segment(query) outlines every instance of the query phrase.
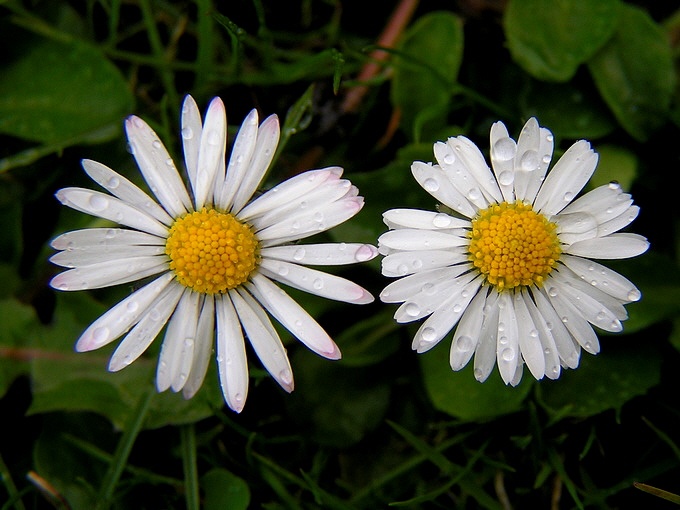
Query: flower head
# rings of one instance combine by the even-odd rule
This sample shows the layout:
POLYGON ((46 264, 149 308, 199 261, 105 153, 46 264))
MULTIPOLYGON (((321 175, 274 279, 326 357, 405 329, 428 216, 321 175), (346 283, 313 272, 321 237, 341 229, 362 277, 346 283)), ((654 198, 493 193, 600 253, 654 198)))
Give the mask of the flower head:
POLYGON ((395 209, 384 212, 384 220, 390 229, 379 238, 383 275, 401 278, 386 287, 380 297, 386 303, 401 303, 394 316, 398 322, 406 323, 427 317, 413 339, 413 349, 425 353, 456 327, 450 351, 451 369, 460 371, 474 355, 474 375, 480 382, 487 379, 497 361, 504 383, 515 385, 520 382, 525 362, 535 379, 559 377, 562 367, 577 368, 582 348, 593 354, 599 353, 599 342, 592 325, 609 332, 619 332, 627 315, 624 304, 641 299, 639 290, 623 276, 590 259, 618 259, 636 256, 646 251, 649 243, 643 236, 618 232, 637 217, 639 209, 616 182, 601 186, 574 200, 596 169, 598 157, 585 140, 574 143, 548 173, 553 150, 553 135, 533 118, 526 123, 516 143, 501 122, 493 124, 490 135, 492 172, 478 148, 463 135, 433 145, 437 164, 414 162, 410 169, 418 182, 450 212, 395 209))
POLYGON ((354 216, 364 205, 356 187, 341 177, 343 170, 337 166, 299 174, 252 199, 272 160, 279 138, 279 121, 272 115, 259 125, 255 109, 246 117, 234 142, 229 164, 225 165, 227 124, 224 106, 219 97, 212 100, 203 123, 195 101, 188 95, 182 108, 181 133, 190 191, 185 185, 172 159, 154 132, 142 119, 131 115, 125 124, 129 144, 140 170, 157 201, 120 174, 95 161, 83 160, 85 172, 109 193, 70 187, 57 191, 57 199, 69 207, 116 223, 126 228, 93 228, 68 232, 51 241, 57 251, 50 261, 69 269, 55 276, 50 283, 55 289, 69 291, 100 288, 155 277, 92 323, 76 342, 77 351, 95 350, 125 335, 108 363, 111 371, 121 370, 139 357, 167 324, 157 370, 157 390, 181 391, 189 399, 201 387, 215 343, 220 381, 226 403, 239 413, 245 404, 248 388, 245 335, 265 368, 286 391, 293 391, 293 375, 286 351, 266 311, 308 347, 325 358, 340 359, 340 350, 320 325, 274 281, 324 297, 355 304, 371 303, 372 295, 351 281, 306 266, 311 265, 339 265, 367 261, 377 256, 377 249, 371 245, 346 243, 290 244, 331 228, 354 216))

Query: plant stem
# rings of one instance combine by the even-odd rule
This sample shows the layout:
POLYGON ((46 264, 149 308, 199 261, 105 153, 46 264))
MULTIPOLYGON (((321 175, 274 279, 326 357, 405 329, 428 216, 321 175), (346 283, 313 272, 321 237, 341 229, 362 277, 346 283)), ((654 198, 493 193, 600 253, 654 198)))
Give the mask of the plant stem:
POLYGON ((182 450, 182 454, 185 484, 185 488, 186 506, 187 510, 199 510, 200 506, 199 489, 197 466, 196 445, 195 430, 193 424, 188 424, 180 427, 182 450))

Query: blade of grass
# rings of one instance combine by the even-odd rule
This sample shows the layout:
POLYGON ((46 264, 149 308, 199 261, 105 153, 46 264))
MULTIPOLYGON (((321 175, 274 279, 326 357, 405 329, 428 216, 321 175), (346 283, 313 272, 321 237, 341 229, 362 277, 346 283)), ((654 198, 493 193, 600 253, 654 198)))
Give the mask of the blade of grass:
POLYGON ((151 387, 150 391, 142 395, 118 444, 111 463, 105 475, 101 488, 100 488, 96 510, 105 510, 110 507, 116 486, 125 467, 130 453, 143 424, 152 399, 156 391, 154 387, 151 387))
POLYGON ((14 502, 14 508, 17 510, 25 510, 21 497, 13 480, 10 472, 1 455, 0 456, 0 476, 5 486, 10 500, 14 502))

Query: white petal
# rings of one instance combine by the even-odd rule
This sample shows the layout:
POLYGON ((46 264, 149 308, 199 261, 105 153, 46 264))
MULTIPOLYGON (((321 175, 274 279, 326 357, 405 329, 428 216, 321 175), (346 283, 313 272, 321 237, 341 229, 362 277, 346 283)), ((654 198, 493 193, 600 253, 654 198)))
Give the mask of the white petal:
POLYGON ((511 384, 515 378, 516 373, 520 359, 519 334, 517 320, 514 305, 509 293, 505 292, 500 294, 498 303, 499 311, 499 316, 497 328, 497 335, 496 354, 499 371, 502 378, 506 385, 511 384))
POLYGON ((618 273, 602 265, 587 259, 563 254, 559 259, 563 263, 585 282, 598 288, 611 296, 624 302, 638 301, 641 297, 640 291, 627 279, 618 273))
POLYGON ((456 218, 447 214, 437 212, 412 209, 392 209, 383 213, 383 222, 391 229, 405 228, 431 230, 437 230, 459 228, 470 228, 470 221, 466 219, 456 218))
POLYGON ((287 392, 293 392, 294 386, 292 371, 284 346, 266 314, 258 303, 246 292, 231 291, 230 296, 249 340, 264 367, 287 392))
MULTIPOLYGON (((454 182, 462 179, 473 179, 478 184, 486 203, 495 202, 501 202, 503 199, 501 191, 495 178, 487 164, 484 157, 479 149, 474 143, 464 136, 460 136, 453 138, 449 138, 447 143, 454 151, 457 157, 457 162, 461 165, 454 165, 453 173, 449 175, 453 178, 454 182)), ((465 192, 468 199, 472 200, 469 187, 465 192)))
POLYGON ((202 121, 199 109, 195 101, 192 96, 187 95, 184 100, 181 112, 181 134, 185 164, 188 176, 193 189, 195 190, 195 186, 199 151, 202 135, 202 121))
POLYGON ((338 180, 342 173, 342 169, 338 167, 330 167, 328 168, 309 171, 299 174, 284 181, 257 198, 249 204, 238 213, 238 218, 245 221, 249 221, 279 207, 284 206, 289 203, 297 200, 309 193, 329 180, 338 180))
POLYGON ((415 229, 400 229, 386 232, 379 237, 379 248, 385 247, 396 250, 418 251, 429 250, 440 250, 469 245, 469 239, 463 234, 459 235, 446 232, 436 231, 427 231, 415 229))
POLYGON ((93 289, 107 287, 137 280, 168 270, 169 266, 166 256, 147 256, 120 260, 109 261, 71 269, 57 275, 51 280, 50 285, 57 290, 70 291, 93 289))
POLYGON ((174 277, 172 273, 166 273, 122 300, 92 323, 82 334, 76 344, 75 349, 80 352, 90 351, 101 347, 113 341, 129 330, 147 310, 174 277))
POLYGON ((148 195, 138 187, 126 178, 104 165, 95 161, 84 159, 82 165, 88 175, 96 182, 113 195, 125 202, 148 214, 166 225, 171 225, 173 220, 162 207, 161 207, 148 195))
POLYGON ((215 203, 221 209, 226 210, 230 210, 233 199, 249 167, 251 159, 256 148, 256 144, 258 129, 258 115, 256 110, 252 109, 241 124, 232 148, 229 163, 226 169, 226 179, 220 189, 219 196, 215 196, 215 203))
POLYGON ((414 177, 423 188, 427 192, 442 203, 458 213, 470 218, 474 216, 477 212, 477 208, 452 184, 450 180, 438 165, 433 165, 415 161, 411 166, 411 170, 414 177))
POLYGON ((569 204, 582 189, 593 174, 598 162, 598 155, 591 148, 587 141, 581 140, 572 145, 564 154, 548 174, 536 197, 534 204, 534 209, 548 216, 557 214, 569 204))
POLYGON ((269 258, 307 265, 342 265, 368 261, 378 256, 378 250, 372 245, 356 243, 328 243, 324 244, 291 245, 268 247, 261 249, 260 253, 263 259, 269 258))
POLYGON ((383 258, 382 263, 382 274, 389 277, 399 277, 418 272, 452 265, 466 262, 468 258, 465 247, 459 247, 446 250, 431 250, 400 252, 393 253, 383 258))
POLYGON ((166 324, 185 288, 177 283, 168 286, 145 311, 139 320, 122 341, 113 354, 108 367, 110 371, 119 371, 133 362, 146 350, 166 324))
POLYGON ((198 322, 196 332, 196 336, 192 366, 189 371, 189 377, 182 391, 184 398, 188 399, 193 397, 201 387, 206 374, 213 349, 215 324, 215 310, 214 297, 211 295, 205 295, 198 322))
POLYGON ((461 264, 461 265, 435 269, 421 272, 410 275, 400 279, 386 286, 380 295, 380 299, 386 303, 393 303, 405 301, 409 299, 417 300, 417 295, 421 293, 428 295, 435 293, 442 292, 442 289, 446 289, 463 273, 469 270, 472 266, 469 264, 461 264))
POLYGON ((397 310, 394 315, 394 319, 400 323, 411 322, 422 318, 430 314, 451 302, 451 307, 456 314, 461 311, 462 304, 460 304, 459 298, 463 292, 463 301, 468 297, 471 292, 475 292, 480 285, 480 281, 472 281, 477 275, 474 273, 467 273, 453 279, 445 280, 434 284, 433 286, 421 291, 407 299, 397 310))
MULTIPOLYGON (((538 340, 542 349, 542 355, 544 359, 544 372, 547 377, 551 379, 557 379, 561 372, 559 352, 553 336, 551 328, 549 328, 545 317, 539 311, 534 301, 525 288, 521 292, 521 296, 538 334, 538 340)), ((567 331, 567 336, 571 343, 571 339, 567 331)), ((531 366, 527 363, 531 371, 531 366)))
POLYGON ((191 202, 185 187, 172 159, 154 131, 141 119, 135 116, 129 116, 125 122, 125 126, 130 146, 141 172, 149 187, 161 204, 173 218, 179 217, 191 209, 191 202))
POLYGON ((96 264, 116 262, 125 259, 133 259, 141 257, 158 256, 163 256, 165 253, 165 246, 128 246, 122 245, 118 246, 101 247, 97 250, 93 249, 87 250, 70 250, 62 251, 50 257, 50 262, 63 267, 81 267, 96 264))
POLYGON ((557 225, 557 230, 559 241, 563 244, 569 245, 580 241, 593 238, 598 235, 598 223, 596 217, 588 213, 582 212, 573 212, 575 213, 560 214, 553 217, 552 219, 557 225))
MULTIPOLYGON (((517 200, 532 202, 543 180, 548 165, 541 161, 548 144, 536 119, 531 117, 523 127, 517 142, 517 152, 513 160, 514 182, 515 195, 517 200), (541 147, 543 141, 545 146, 541 147)), ((552 144, 548 156, 548 164, 552 153, 552 144)))
POLYGON ((588 213, 596 217, 599 223, 603 223, 623 213, 632 203, 631 195, 622 192, 621 186, 617 183, 613 182, 608 184, 600 186, 590 191, 569 204, 560 214, 568 214, 578 212, 588 213))
POLYGON ((558 351, 559 357, 568 367, 573 369, 578 367, 580 355, 580 348, 548 299, 545 294, 539 291, 534 291, 533 296, 538 310, 546 323, 546 326, 553 338, 558 351))
POLYGON ((538 380, 542 379, 545 374, 546 367, 545 362, 545 355, 542 344, 540 339, 539 326, 535 324, 533 319, 528 309, 527 298, 523 292, 517 292, 514 296, 513 304, 517 320, 519 344, 520 351, 523 359, 534 378, 538 380))
POLYGON ((485 313, 481 329, 479 333, 479 339, 474 359, 474 375, 476 380, 483 383, 488 377, 492 371, 495 365, 496 359, 499 313, 499 309, 497 305, 499 294, 493 289, 486 298, 485 313))
POLYGON ((562 286, 556 285, 554 286, 541 289, 542 292, 549 298, 550 302, 563 323, 569 331, 573 338, 588 352, 592 354, 597 354, 600 349, 598 338, 591 326, 583 315, 571 301, 567 295, 563 291, 562 286))
POLYGON ((219 97, 215 97, 211 102, 208 108, 202 132, 196 170, 195 182, 191 182, 194 187, 194 197, 196 210, 200 210, 206 204, 211 205, 217 176, 225 158, 226 146, 226 116, 224 105, 219 97))
MULTIPOLYGON (((533 165, 534 155, 531 151, 535 151, 538 158, 538 167, 529 171, 528 180, 524 194, 525 200, 531 203, 535 200, 537 194, 544 180, 549 165, 552 158, 554 143, 554 138, 552 134, 548 129, 540 128, 539 133, 538 145, 523 153, 522 148, 518 148, 518 153, 523 155, 515 158, 516 171, 519 162, 519 171, 525 170, 533 165), (531 162, 531 165, 527 164, 531 162)), ((519 144, 522 145, 521 134, 519 144)))
POLYGON ((484 318, 484 308, 486 300, 486 292, 477 292, 477 293, 462 316, 456 330, 450 349, 449 359, 452 370, 457 371, 465 367, 470 360, 476 349, 479 341, 479 333, 481 329, 484 318))
POLYGON ((162 237, 167 237, 168 228, 136 207, 104 193, 81 188, 63 188, 56 193, 57 199, 63 204, 76 210, 162 237))
POLYGON ((117 228, 88 228, 80 230, 72 231, 60 235, 51 242, 50 246, 58 250, 77 250, 97 252, 106 251, 112 247, 120 246, 155 245, 165 246, 166 239, 142 232, 117 228))
POLYGON ((269 313, 275 317, 280 323, 309 348, 318 354, 329 359, 338 359, 342 356, 338 347, 318 323, 295 301, 286 293, 264 276, 257 274, 252 279, 252 284, 247 284, 250 291, 269 313))
POLYGON ((456 325, 479 288, 481 284, 481 277, 462 285, 453 293, 445 298, 441 306, 435 310, 425 322, 421 326, 414 337, 411 347, 419 353, 426 352, 437 344, 456 325))
POLYGON ((249 382, 245 344, 240 321, 228 294, 215 296, 215 303, 217 322, 216 346, 219 377, 221 387, 224 398, 228 406, 237 413, 241 413, 247 398, 249 382))
POLYGON ((514 193, 514 161, 517 151, 517 146, 515 141, 509 137, 508 131, 503 123, 499 121, 493 124, 490 131, 490 155, 493 171, 505 202, 513 202, 515 198, 514 193))
POLYGON ((597 232, 598 236, 601 237, 606 236, 619 231, 627 226, 637 218, 640 210, 638 206, 629 206, 626 210, 616 217, 599 225, 597 232))
POLYGON ((288 217, 283 218, 277 223, 255 233, 263 246, 270 246, 304 238, 330 229, 352 217, 358 213, 363 206, 363 197, 353 197, 328 204, 320 215, 318 210, 304 216, 288 217))
POLYGON ((231 207, 232 211, 237 212, 241 210, 251 198, 255 192, 263 178, 274 156, 279 139, 280 131, 278 117, 275 115, 270 115, 260 126, 257 135, 256 146, 246 172, 237 188, 231 207))
POLYGON ((201 300, 201 295, 186 288, 183 293, 168 324, 159 357, 159 362, 157 367, 156 382, 158 391, 162 392, 170 388, 176 392, 181 390, 189 377, 189 371, 193 363, 195 341, 201 300))
POLYGON ((454 138, 449 138, 448 143, 440 142, 434 143, 434 153, 439 165, 454 187, 473 204, 479 209, 483 209, 487 207, 489 203, 483 191, 482 185, 475 179, 467 168, 464 161, 460 160, 460 155, 463 145, 454 138), (453 150, 455 146, 458 150, 453 150))
POLYGON ((643 253, 649 248, 649 242, 642 236, 636 234, 624 233, 616 233, 605 237, 589 239, 577 242, 569 246, 565 249, 565 253, 578 256, 599 259, 620 259, 633 257, 643 253))
POLYGON ((330 299, 356 304, 365 304, 373 302, 374 298, 368 291, 356 284, 346 279, 327 273, 289 262, 263 258, 259 268, 262 273, 272 279, 309 293, 330 299))

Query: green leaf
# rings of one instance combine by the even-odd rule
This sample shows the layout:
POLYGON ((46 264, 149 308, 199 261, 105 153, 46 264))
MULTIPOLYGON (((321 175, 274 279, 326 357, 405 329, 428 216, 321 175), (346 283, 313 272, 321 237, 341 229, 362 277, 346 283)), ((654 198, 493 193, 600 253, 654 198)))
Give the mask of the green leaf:
MULTIPOLYGON (((38 332, 37 350, 38 354, 32 362, 33 398, 29 411, 34 414, 61 410, 78 411, 92 411, 103 415, 121 429, 130 419, 130 415, 142 394, 155 384, 156 357, 143 356, 121 372, 109 373, 106 368, 112 347, 89 353, 77 353, 73 351, 73 344, 89 323, 106 310, 86 293, 58 294, 53 324, 38 332)), ((185 401, 180 395, 166 392, 155 396, 149 409, 144 427, 150 429, 172 424, 191 423, 212 415, 215 410, 223 405, 214 370, 209 370, 203 387, 194 398, 185 401)), ((154 343, 157 347, 162 339, 162 334, 154 343)))
POLYGON ((131 111, 133 103, 131 91, 120 72, 97 48, 76 40, 60 41, 37 39, 35 43, 28 46, 23 55, 4 68, 0 76, 0 133, 50 145, 59 144, 65 146, 77 143, 98 142, 119 133, 122 118, 131 111))
POLYGON ((235 510, 246 510, 250 502, 250 491, 246 482, 241 478, 224 469, 217 468, 209 471, 201 477, 200 484, 204 492, 204 499, 202 508, 205 510, 222 510, 226 509, 235 510))
POLYGON ((448 105, 462 60, 464 38, 461 19, 449 12, 434 12, 421 17, 405 35, 396 58, 391 91, 391 98, 393 105, 401 110, 401 125, 409 135, 413 135, 415 139, 426 138, 425 127, 431 132, 439 128, 444 124, 448 111, 448 105))
POLYGON ((588 184, 588 188, 594 188, 615 181, 619 183, 624 190, 630 190, 631 186, 637 175, 637 169, 638 163, 637 158, 634 153, 621 147, 610 145, 601 145, 594 148, 599 155, 599 160, 596 171, 588 184))
POLYGON ((602 352, 596 357, 583 352, 579 368, 572 370, 565 370, 557 381, 542 381, 540 385, 541 402, 550 410, 560 416, 585 417, 592 416, 610 409, 619 409, 627 402, 637 396, 642 395, 660 382, 661 358, 658 351, 648 343, 633 341, 625 343, 613 337, 607 337, 602 346, 602 352))
POLYGON ((533 386, 533 380, 528 372, 517 387, 505 386, 496 368, 483 384, 474 379, 472 361, 462 370, 458 372, 452 371, 449 362, 449 343, 444 339, 436 348, 419 356, 426 390, 435 408, 463 421, 485 421, 520 410, 524 400, 533 386))
POLYGON ((514 60, 530 74, 541 80, 563 82, 569 80, 575 73, 578 67, 592 56, 611 36, 616 29, 619 6, 619 0, 510 0, 507 5, 504 18, 504 26, 509 48, 514 60))
POLYGON ((675 79, 672 56, 672 51, 667 38, 662 30, 645 11, 629 5, 623 5, 617 30, 611 40, 589 61, 588 66, 601 95, 621 125, 630 135, 639 140, 646 140, 654 129, 658 128, 666 118, 674 89, 675 79))

